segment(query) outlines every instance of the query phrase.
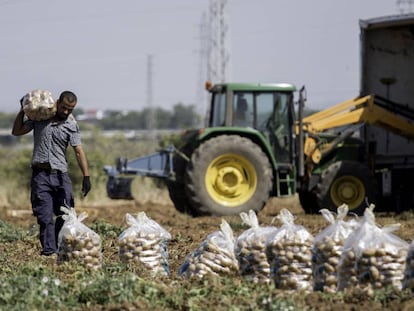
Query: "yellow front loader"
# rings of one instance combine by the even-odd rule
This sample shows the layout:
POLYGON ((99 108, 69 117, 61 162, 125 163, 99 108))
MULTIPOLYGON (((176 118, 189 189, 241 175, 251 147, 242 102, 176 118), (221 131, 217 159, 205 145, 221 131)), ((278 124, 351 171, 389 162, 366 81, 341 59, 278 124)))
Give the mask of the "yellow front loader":
MULTIPOLYGON (((388 135, 392 133, 414 142, 414 111, 405 106, 390 101, 378 96, 368 95, 348 100, 308 116, 299 118, 296 125, 296 133, 300 137, 299 142, 303 142, 303 163, 299 163, 299 173, 302 177, 303 182, 299 194, 302 205, 309 213, 325 207, 338 206, 343 203, 347 203, 354 212, 359 213, 370 204, 382 200, 383 188, 388 188, 389 193, 391 186, 384 183, 383 176, 391 176, 394 163, 390 162, 388 166, 377 164, 375 150, 370 150, 370 137, 364 137, 365 127, 372 126, 382 128, 388 135), (333 159, 329 157, 337 157, 340 149, 346 150, 346 144, 350 144, 348 137, 354 137, 364 142, 360 148, 360 156, 356 157, 349 153, 340 153, 343 155, 333 159), (328 139, 323 135, 332 133, 334 138, 328 139)), ((385 142, 375 141, 376 144, 385 142)), ((353 153, 358 149, 352 148, 353 153)), ((392 196, 392 192, 385 195, 392 196)))

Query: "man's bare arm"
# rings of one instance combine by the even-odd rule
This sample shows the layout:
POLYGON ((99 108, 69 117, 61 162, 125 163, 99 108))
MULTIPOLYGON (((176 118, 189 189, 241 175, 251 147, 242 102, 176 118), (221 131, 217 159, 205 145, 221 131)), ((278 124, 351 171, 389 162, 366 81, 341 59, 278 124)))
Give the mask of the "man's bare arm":
POLYGON ((20 110, 15 119, 12 130, 12 135, 16 136, 20 136, 25 134, 31 131, 32 129, 29 127, 25 126, 24 121, 24 111, 22 110, 20 110))
POLYGON ((80 145, 73 147, 75 152, 77 161, 82 172, 83 176, 89 176, 89 171, 88 162, 84 151, 82 146, 80 145))

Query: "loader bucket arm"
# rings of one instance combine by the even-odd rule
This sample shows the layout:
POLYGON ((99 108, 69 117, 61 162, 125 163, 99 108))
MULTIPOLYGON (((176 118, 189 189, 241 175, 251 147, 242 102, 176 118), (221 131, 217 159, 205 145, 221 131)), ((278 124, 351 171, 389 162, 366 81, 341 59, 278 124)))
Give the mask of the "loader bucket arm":
POLYGON ((349 100, 304 118, 303 123, 307 132, 312 133, 316 133, 342 126, 348 126, 354 124, 365 123, 378 126, 388 130, 394 133, 410 139, 414 139, 414 124, 404 117, 402 117, 403 114, 386 107, 376 103, 374 96, 370 95, 355 99, 349 100))
POLYGON ((406 111, 409 109, 395 103, 387 102, 380 98, 376 99, 372 94, 354 99, 348 100, 306 117, 296 125, 296 133, 300 133, 300 128, 308 134, 304 141, 304 153, 307 158, 307 162, 318 163, 322 157, 328 154, 332 151, 334 147, 351 135, 365 124, 374 125, 385 129, 393 133, 409 139, 414 140, 414 124, 411 117, 414 116, 414 111, 406 111), (341 134, 329 144, 319 145, 317 141, 318 134, 339 127, 345 127, 341 134))

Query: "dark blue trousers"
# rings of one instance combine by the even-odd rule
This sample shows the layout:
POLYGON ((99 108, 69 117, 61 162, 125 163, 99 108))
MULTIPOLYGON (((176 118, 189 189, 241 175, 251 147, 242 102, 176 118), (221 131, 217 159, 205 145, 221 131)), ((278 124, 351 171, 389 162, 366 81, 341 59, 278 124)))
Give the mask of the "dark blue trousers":
POLYGON ((33 215, 36 216, 40 229, 39 233, 39 237, 42 249, 42 254, 48 254, 57 252, 58 235, 63 225, 64 221, 61 216, 64 213, 59 209, 63 206, 68 207, 74 207, 74 202, 71 181, 67 173, 53 172, 46 170, 33 169, 31 183, 31 199, 33 215))

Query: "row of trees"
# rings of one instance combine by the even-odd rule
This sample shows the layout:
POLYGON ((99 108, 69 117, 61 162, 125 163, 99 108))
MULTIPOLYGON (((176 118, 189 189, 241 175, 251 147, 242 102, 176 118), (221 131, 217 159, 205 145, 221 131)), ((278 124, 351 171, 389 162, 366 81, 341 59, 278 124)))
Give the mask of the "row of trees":
POLYGON ((105 118, 99 120, 98 124, 103 130, 122 129, 179 129, 197 127, 200 125, 201 117, 196 113, 194 105, 187 106, 180 104, 174 106, 172 111, 167 110, 160 108, 152 109, 146 108, 140 111, 132 111, 126 114, 119 111, 107 111, 105 118))
MULTIPOLYGON (((180 129, 196 127, 200 126, 202 117, 198 115, 194 106, 190 105, 176 104, 171 111, 160 108, 152 109, 146 108, 140 111, 134 111, 126 112, 113 110, 105 112, 104 118, 95 120, 89 120, 79 123, 86 123, 93 122, 95 126, 103 130, 112 130, 135 129, 139 130, 152 129, 180 129)), ((0 113, 0 128, 11 128, 16 114, 0 113)), ((83 110, 80 108, 74 110, 75 117, 85 114, 83 110)))

